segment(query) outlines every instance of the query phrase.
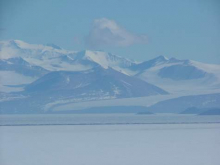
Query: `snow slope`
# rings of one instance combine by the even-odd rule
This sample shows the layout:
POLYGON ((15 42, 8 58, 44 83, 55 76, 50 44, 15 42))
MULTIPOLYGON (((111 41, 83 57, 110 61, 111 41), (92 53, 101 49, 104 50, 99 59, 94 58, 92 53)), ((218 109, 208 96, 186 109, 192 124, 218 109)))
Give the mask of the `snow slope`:
POLYGON ((59 91, 64 90, 68 92, 72 92, 74 94, 79 93, 81 96, 85 91, 87 96, 90 92, 95 94, 93 95, 100 95, 101 93, 116 97, 118 98, 123 97, 138 97, 151 95, 162 94, 168 94, 167 92, 157 87, 139 79, 125 75, 110 68, 106 69, 101 67, 97 67, 90 70, 79 72, 68 72, 64 71, 52 72, 40 78, 36 81, 25 87, 25 92, 31 93, 59 91))
POLYGON ((43 68, 39 66, 35 66, 30 64, 26 61, 20 57, 13 57, 15 58, 4 59, 0 59, 0 92, 14 92, 23 90, 23 86, 30 83, 34 81, 45 74, 49 72, 43 68))

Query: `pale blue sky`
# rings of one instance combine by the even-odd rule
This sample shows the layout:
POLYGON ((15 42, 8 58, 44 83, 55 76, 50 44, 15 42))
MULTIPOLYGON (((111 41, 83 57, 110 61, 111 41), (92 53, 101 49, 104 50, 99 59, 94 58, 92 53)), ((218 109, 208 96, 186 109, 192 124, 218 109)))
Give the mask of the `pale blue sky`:
POLYGON ((68 50, 99 49, 114 53, 121 56, 141 61, 150 59, 160 55, 164 55, 168 57, 174 57, 184 59, 191 59, 204 62, 220 64, 220 0, 135 0, 131 1, 127 0, 19 0, 0 0, 0 40, 17 39, 27 42, 40 44, 53 43, 68 50), (110 31, 116 27, 115 31, 110 31), (104 31, 101 27, 105 26, 104 31))

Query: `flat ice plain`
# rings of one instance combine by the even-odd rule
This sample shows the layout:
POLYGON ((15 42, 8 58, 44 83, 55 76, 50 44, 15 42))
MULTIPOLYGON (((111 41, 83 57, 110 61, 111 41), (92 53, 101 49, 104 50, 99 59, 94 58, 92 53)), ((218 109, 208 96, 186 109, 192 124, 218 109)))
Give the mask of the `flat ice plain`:
MULTIPOLYGON (((129 124, 127 119, 126 123, 114 124, 114 122, 106 124, 97 123, 92 125, 86 125, 86 123, 74 125, 34 125, 18 126, 20 125, 9 126, 9 122, 6 126, 0 126, 0 164, 3 165, 220 165, 220 124, 215 116, 215 122, 209 122, 212 117, 208 117, 203 124, 201 119, 195 123, 183 120, 170 124, 158 124, 158 120, 154 123, 134 124, 129 124)), ((7 117, 0 117, 0 119, 4 118, 3 122, 7 117)), ((139 117, 144 119, 143 115, 139 117)), ((150 116, 146 116, 145 118, 150 118, 150 116)))

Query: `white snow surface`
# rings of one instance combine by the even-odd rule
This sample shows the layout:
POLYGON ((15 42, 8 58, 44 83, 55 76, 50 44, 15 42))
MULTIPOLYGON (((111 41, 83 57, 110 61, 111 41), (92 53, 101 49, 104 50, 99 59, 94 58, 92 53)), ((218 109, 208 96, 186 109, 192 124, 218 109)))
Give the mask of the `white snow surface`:
POLYGON ((0 164, 5 165, 91 165, 175 165, 220 165, 220 160, 219 154, 220 152, 220 124, 168 124, 162 125, 160 124, 146 125, 108 125, 54 126, 8 126, 0 127, 0 164))

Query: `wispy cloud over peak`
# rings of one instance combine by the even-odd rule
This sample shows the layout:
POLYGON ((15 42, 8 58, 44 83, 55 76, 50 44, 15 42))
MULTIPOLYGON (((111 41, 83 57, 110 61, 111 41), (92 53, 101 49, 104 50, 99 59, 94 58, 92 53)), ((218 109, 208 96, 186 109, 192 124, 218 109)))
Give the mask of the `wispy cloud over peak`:
POLYGON ((100 18, 102 19, 97 19, 93 21, 93 24, 88 36, 86 38, 86 42, 87 46, 94 48, 109 47, 107 46, 114 47, 124 47, 129 46, 135 44, 145 44, 147 43, 147 39, 146 35, 137 35, 132 33, 128 31, 124 28, 118 25, 114 20, 110 20, 106 18, 100 18))

